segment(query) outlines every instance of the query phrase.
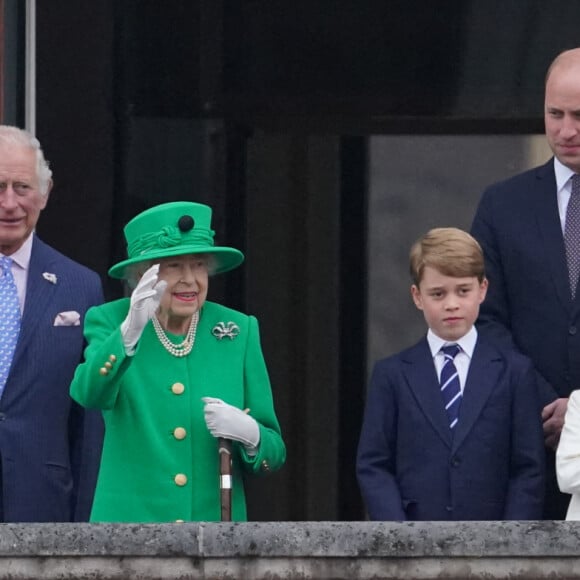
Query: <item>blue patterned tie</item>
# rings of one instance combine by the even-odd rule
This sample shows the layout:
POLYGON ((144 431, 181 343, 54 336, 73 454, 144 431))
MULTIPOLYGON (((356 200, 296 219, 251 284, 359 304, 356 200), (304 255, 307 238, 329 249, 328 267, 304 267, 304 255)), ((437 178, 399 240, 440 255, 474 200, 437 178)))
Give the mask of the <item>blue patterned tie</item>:
POLYGON ((11 269, 12 259, 7 257, 2 257, 0 260, 0 266, 2 270, 2 276, 0 279, 0 395, 2 394, 10 369, 20 329, 20 309, 17 291, 11 269))
POLYGON ((440 379, 441 391, 446 411, 448 416, 450 429, 454 429, 458 421, 459 409, 462 397, 458 373, 454 363, 454 357, 462 350, 457 344, 453 344, 442 347, 441 351, 444 355, 444 361, 440 379))
POLYGON ((566 214, 564 235, 571 293, 573 300, 575 297, 576 288, 580 272, 580 174, 575 174, 571 179, 572 186, 570 199, 568 203, 566 214))

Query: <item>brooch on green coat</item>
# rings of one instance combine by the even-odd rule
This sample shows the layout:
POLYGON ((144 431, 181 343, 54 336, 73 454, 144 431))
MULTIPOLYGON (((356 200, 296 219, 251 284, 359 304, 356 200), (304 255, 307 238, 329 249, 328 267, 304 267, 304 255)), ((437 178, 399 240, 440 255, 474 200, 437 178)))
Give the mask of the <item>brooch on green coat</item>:
POLYGON ((238 336, 240 331, 239 327, 234 323, 230 321, 229 323, 219 322, 212 330, 212 335, 218 339, 218 340, 222 340, 225 336, 232 340, 238 336))

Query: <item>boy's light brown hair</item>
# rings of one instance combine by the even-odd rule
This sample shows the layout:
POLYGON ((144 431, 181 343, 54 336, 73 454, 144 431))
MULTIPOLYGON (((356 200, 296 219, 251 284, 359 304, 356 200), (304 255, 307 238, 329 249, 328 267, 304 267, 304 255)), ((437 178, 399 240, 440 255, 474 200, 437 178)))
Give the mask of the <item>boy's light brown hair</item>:
POLYGON ((485 279, 485 272, 483 252, 478 242, 469 233, 457 228, 450 227, 448 228, 435 228, 430 230, 413 244, 410 254, 410 272, 414 284, 418 287, 423 277, 425 267, 429 266, 444 275, 454 277, 476 277, 480 283, 485 279))

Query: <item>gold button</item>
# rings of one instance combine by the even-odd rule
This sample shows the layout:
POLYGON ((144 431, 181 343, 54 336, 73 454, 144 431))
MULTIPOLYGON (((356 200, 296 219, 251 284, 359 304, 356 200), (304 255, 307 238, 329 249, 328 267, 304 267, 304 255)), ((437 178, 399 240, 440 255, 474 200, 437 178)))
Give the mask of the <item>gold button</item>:
POLYGON ((101 367, 99 371, 100 375, 105 376, 106 374, 107 376, 109 372, 107 368, 103 367, 101 367))
POLYGON ((174 480, 175 484, 179 486, 185 486, 187 482, 187 476, 184 474, 179 474, 175 475, 174 480))
POLYGON ((186 430, 182 427, 178 427, 174 429, 173 434, 176 440, 183 440, 186 436, 186 430))
POLYGON ((115 361, 116 363, 117 357, 113 354, 112 354, 109 356, 109 360, 114 363, 115 361))
POLYGON ((184 391, 185 390, 185 386, 181 383, 177 382, 172 385, 171 389, 173 393, 177 395, 181 395, 184 391))
POLYGON ((109 362, 107 361, 104 366, 108 369, 111 369, 113 365, 109 362))

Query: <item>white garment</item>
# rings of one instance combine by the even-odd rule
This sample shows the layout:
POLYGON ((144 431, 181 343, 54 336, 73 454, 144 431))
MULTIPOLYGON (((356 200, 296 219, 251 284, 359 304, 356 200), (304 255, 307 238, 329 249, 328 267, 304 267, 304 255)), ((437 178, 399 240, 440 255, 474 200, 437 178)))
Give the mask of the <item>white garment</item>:
POLYGON ((556 454, 556 471, 559 487, 562 492, 572 494, 566 517, 566 520, 580 520, 580 390, 571 392, 568 402, 564 425, 556 454))

